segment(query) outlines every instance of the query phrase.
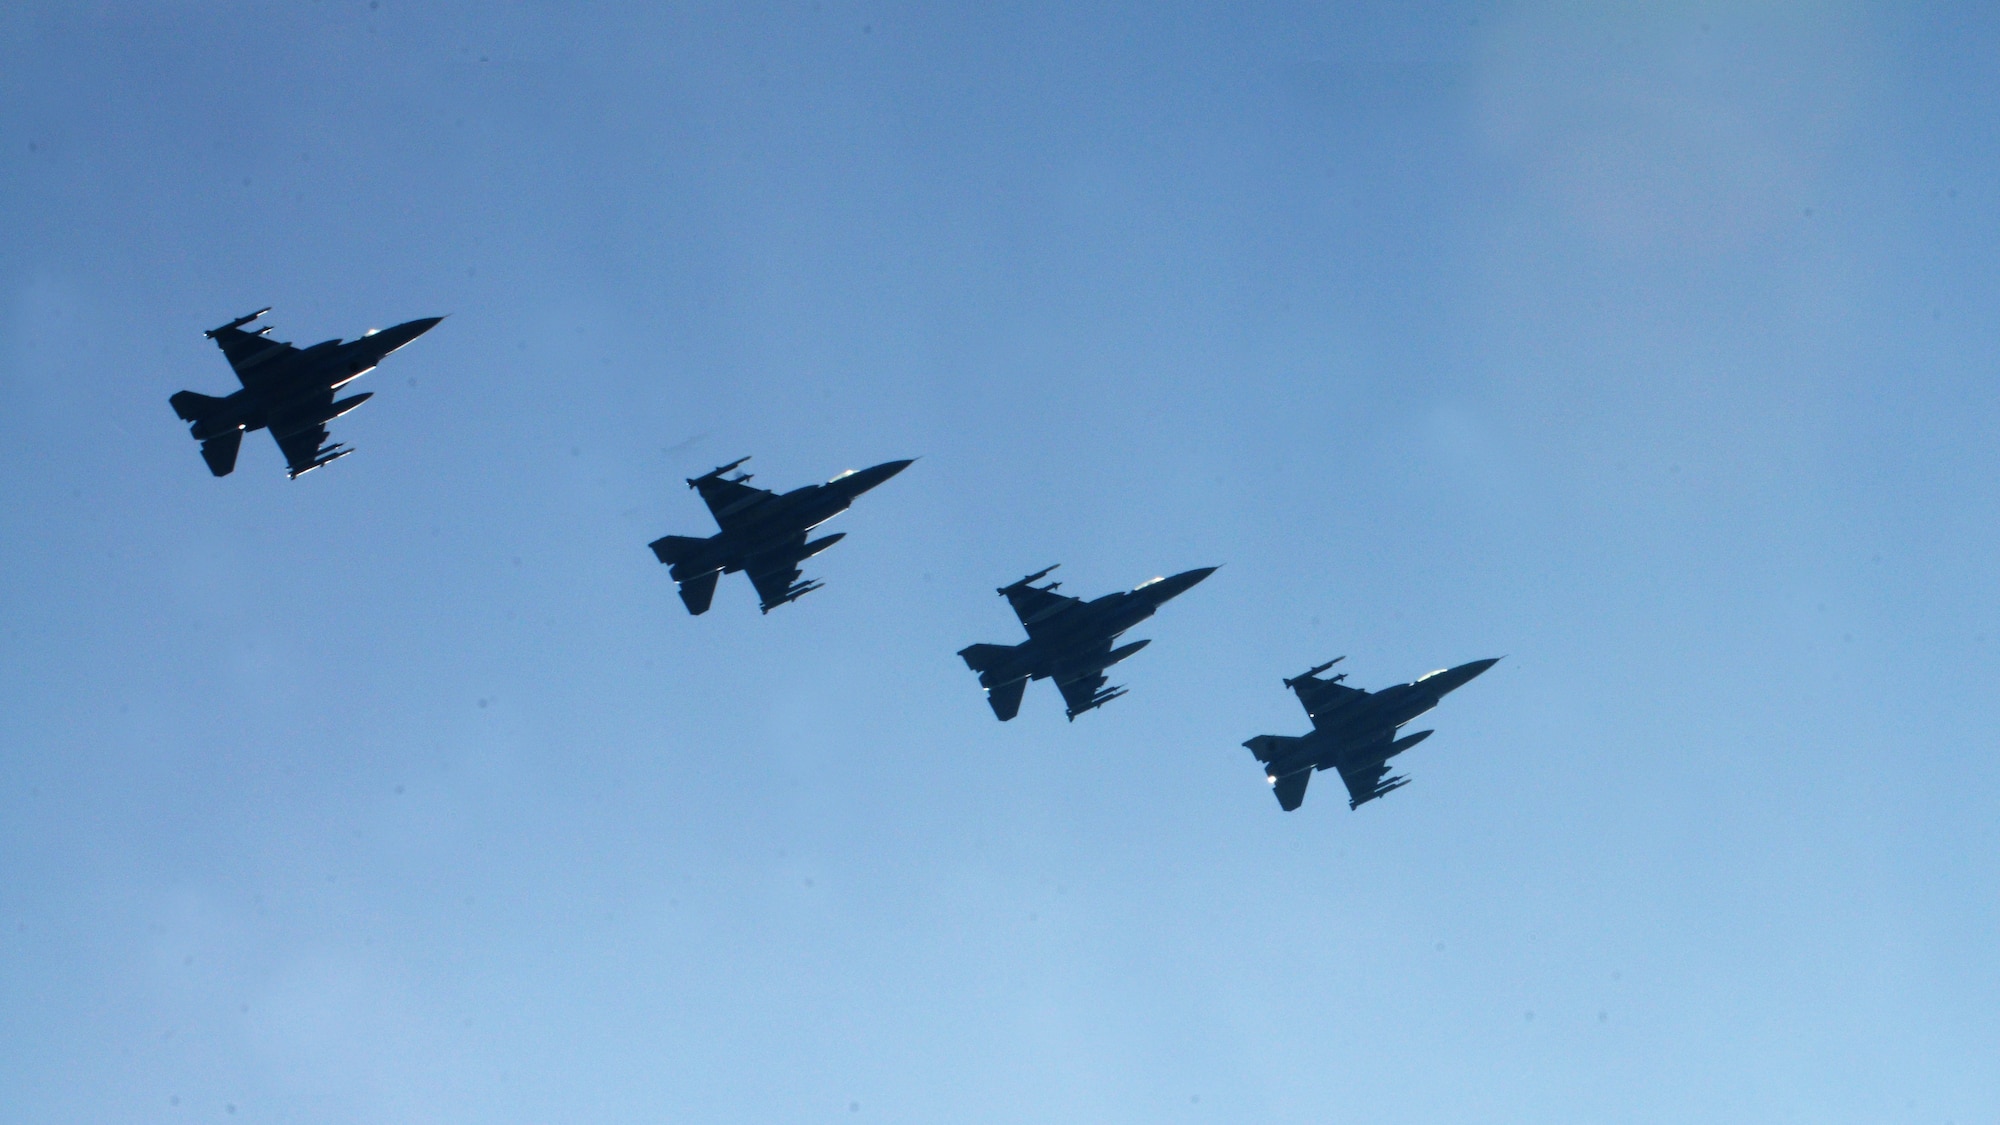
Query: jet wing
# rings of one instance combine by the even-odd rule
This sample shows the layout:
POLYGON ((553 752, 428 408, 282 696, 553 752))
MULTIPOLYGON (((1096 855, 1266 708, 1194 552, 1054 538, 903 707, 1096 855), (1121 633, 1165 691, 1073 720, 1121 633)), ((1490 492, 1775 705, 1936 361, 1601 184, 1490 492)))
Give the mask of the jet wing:
POLYGON ((213 337, 243 385, 248 388, 263 381, 265 376, 282 369, 301 352, 290 343, 270 340, 264 336, 232 327, 218 330, 213 337))
POLYGON ((719 527, 726 532, 747 523, 751 511, 773 496, 770 490, 757 488, 742 482, 713 476, 696 479, 694 485, 709 508, 719 527))
POLYGON ((1322 719, 1337 711, 1359 705, 1370 693, 1362 689, 1352 688, 1338 682, 1306 678, 1292 683, 1293 690, 1316 727, 1322 725, 1322 719))
POLYGON ((285 457, 289 472, 295 477, 321 464, 320 452, 330 435, 323 423, 276 439, 278 446, 285 457))
POLYGON ((789 595, 802 575, 796 563, 778 563, 759 569, 749 569, 748 575, 764 607, 768 609, 791 599, 789 595))
POLYGON ((1006 589, 1005 595, 1030 637, 1034 638, 1052 631, 1053 620, 1080 603, 1082 599, 1056 594, 1049 590, 1030 586, 1018 586, 1006 589))
POLYGON ((1385 795, 1407 783, 1403 778, 1390 778, 1385 785, 1384 780, 1389 768, 1387 762, 1376 762, 1365 766, 1340 768, 1339 773, 1350 795, 1350 808, 1357 808, 1361 804, 1385 795))
POLYGON ((819 588, 820 582, 801 582, 800 561, 809 556, 805 549, 805 532, 799 532, 777 548, 746 559, 744 569, 760 597, 760 608, 767 613, 778 606, 797 599, 819 588))
POLYGON ((1109 678, 1101 671, 1083 677, 1057 684, 1064 699, 1070 719, 1105 702, 1097 695, 1109 678))

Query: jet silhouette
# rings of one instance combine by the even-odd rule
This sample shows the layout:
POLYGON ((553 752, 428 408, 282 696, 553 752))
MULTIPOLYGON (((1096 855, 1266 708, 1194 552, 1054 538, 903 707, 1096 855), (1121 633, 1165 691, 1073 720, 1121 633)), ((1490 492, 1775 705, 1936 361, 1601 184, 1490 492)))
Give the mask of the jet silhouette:
POLYGON ((442 318, 426 318, 367 333, 353 341, 328 340, 304 349, 267 339, 270 328, 245 333, 243 326, 271 311, 267 307, 203 334, 218 343, 243 387, 222 399, 185 390, 170 396, 170 404, 201 444, 202 455, 215 477, 232 473, 244 433, 268 428, 285 457, 292 480, 353 451, 342 445, 328 445, 325 423, 361 405, 373 392, 335 400, 333 392, 374 368, 381 359, 435 326, 442 318))
POLYGON ((1397 739, 1397 728, 1435 707, 1442 697, 1492 667, 1499 658, 1484 659, 1430 673, 1415 681, 1372 692, 1343 685, 1344 673, 1324 680, 1318 676, 1343 658, 1338 658, 1282 682, 1298 696, 1313 723, 1314 731, 1302 737, 1260 735, 1243 743, 1263 765, 1283 811, 1300 808, 1313 770, 1336 769, 1349 791, 1351 810, 1408 783, 1405 777, 1386 778, 1387 760, 1420 743, 1434 732, 1427 730, 1397 739))
POLYGON ((1052 566, 997 590, 1008 599, 1030 638, 1018 645, 974 644, 957 653, 978 676, 998 719, 1011 720, 1018 712, 1027 683, 1033 679, 1053 678, 1062 694, 1070 720, 1126 693, 1123 687, 1104 689, 1106 668, 1138 652, 1150 642, 1144 639, 1113 649, 1112 642, 1126 630, 1153 615, 1159 606, 1213 574, 1215 566, 1191 570, 1170 577, 1153 579, 1129 591, 1112 593, 1090 601, 1054 593, 1060 583, 1033 586, 1056 567, 1052 566))
POLYGON ((856 497, 903 471, 913 460, 892 461, 859 471, 848 470, 823 484, 809 485, 781 494, 748 485, 750 473, 724 477, 750 458, 745 457, 687 482, 707 504, 721 531, 707 538, 667 535, 649 544, 659 561, 667 566, 690 613, 698 616, 708 609, 721 574, 746 571, 757 593, 764 613, 822 587, 822 583, 801 581, 799 563, 838 542, 845 532, 807 542, 806 533, 847 509, 856 497))

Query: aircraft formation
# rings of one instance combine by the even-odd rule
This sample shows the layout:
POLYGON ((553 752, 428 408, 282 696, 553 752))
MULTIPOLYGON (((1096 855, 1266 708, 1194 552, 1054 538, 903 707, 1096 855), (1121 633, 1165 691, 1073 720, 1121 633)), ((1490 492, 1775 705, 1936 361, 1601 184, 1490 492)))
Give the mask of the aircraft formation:
MULTIPOLYGON (((303 349, 267 338, 272 329, 244 330, 271 310, 267 307, 208 331, 239 378, 241 389, 220 398, 183 389, 168 401, 189 430, 213 476, 233 472, 245 433, 265 428, 278 444, 291 480, 353 452, 343 444, 328 444, 327 423, 363 404, 371 392, 335 399, 336 392, 442 321, 442 316, 413 320, 348 341, 333 338, 303 349)), ((741 571, 750 579, 763 614, 821 588, 822 582, 803 578, 801 564, 843 539, 845 532, 808 539, 813 530, 850 507, 855 499, 907 469, 915 459, 894 460, 780 493, 750 485, 744 457, 686 481, 707 506, 719 530, 706 538, 667 534, 649 544, 693 616, 708 611, 721 576, 741 571)), ((1146 648, 1147 638, 1114 647, 1121 635, 1215 572, 1216 566, 1192 569, 1088 600, 1056 593, 1061 583, 1038 584, 1056 569, 1054 565, 998 588, 1028 636, 1018 644, 974 643, 959 651, 1000 722, 1016 718, 1030 681, 1053 680, 1070 721, 1126 694, 1124 686, 1107 687, 1107 669, 1146 648)), ((1406 776, 1388 777, 1388 761, 1431 736, 1431 729, 1399 737, 1400 728, 1435 707, 1443 697, 1493 666, 1499 658, 1479 659, 1372 692, 1344 685, 1345 673, 1322 679, 1339 657, 1283 681, 1306 710, 1313 729, 1302 736, 1258 735, 1243 743, 1261 765, 1283 811, 1299 809, 1314 770, 1333 770, 1343 779, 1352 810, 1408 784, 1406 776)))

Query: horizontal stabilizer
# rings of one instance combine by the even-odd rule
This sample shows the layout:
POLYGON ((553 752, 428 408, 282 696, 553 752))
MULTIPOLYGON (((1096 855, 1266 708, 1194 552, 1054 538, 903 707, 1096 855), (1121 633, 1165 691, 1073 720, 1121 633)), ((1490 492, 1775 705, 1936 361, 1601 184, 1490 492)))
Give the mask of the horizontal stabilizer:
POLYGON ((1273 784, 1274 792, 1281 807, 1286 812, 1293 811, 1301 806, 1311 776, 1312 770, 1303 770, 1278 779, 1273 784))
POLYGON ((691 615, 699 615, 707 611, 710 606, 720 575, 721 571, 711 571, 707 573, 680 583, 679 592, 691 615))
POLYGON ((1241 744, 1251 750, 1259 762, 1269 763, 1291 754, 1305 739, 1291 736, 1259 735, 1241 744))
POLYGON ((195 392, 184 390, 170 396, 169 401, 176 413, 183 421, 194 422, 214 412, 215 409, 223 404, 224 400, 195 392))
POLYGON ((971 645, 959 651, 958 655, 962 657, 970 669, 976 672, 985 672, 1004 664, 1017 653, 1013 646, 983 643, 971 645))
POLYGON ((1011 681, 988 690, 988 700, 997 718, 1003 722, 1013 719, 1018 713, 1028 681, 1025 678, 1011 681))
POLYGON ((229 475, 233 470, 244 434, 242 430, 230 430, 201 443, 201 453, 213 475, 219 477, 229 475))
POLYGON ((709 545, 709 539, 670 535, 654 541, 649 545, 661 563, 670 565, 690 560, 698 553, 709 545))

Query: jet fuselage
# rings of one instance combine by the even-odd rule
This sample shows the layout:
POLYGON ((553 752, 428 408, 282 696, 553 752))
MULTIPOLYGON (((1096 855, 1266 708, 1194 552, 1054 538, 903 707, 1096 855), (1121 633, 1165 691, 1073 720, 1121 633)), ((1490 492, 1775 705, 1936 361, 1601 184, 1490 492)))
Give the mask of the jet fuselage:
POLYGON ((779 495, 753 493, 745 497, 741 507, 725 507, 714 514, 726 529, 698 541, 701 545, 676 556, 668 574, 676 581, 687 581, 713 571, 734 573, 781 556, 790 562, 802 561, 839 542, 845 532, 795 545, 792 541, 847 510, 855 498, 899 473, 914 462, 906 458, 843 474, 826 483, 807 485, 779 495))
POLYGON ((372 395, 363 394, 325 404, 317 400, 375 368, 382 358, 435 326, 443 318, 427 318, 406 323, 350 341, 328 340, 285 356, 286 345, 272 342, 262 362, 254 352, 238 367, 245 385, 236 392, 207 403, 190 427, 192 436, 204 442, 232 430, 249 431, 269 428, 274 436, 283 437, 322 424, 357 407, 372 395))
POLYGON ((1422 741, 1430 731, 1398 739, 1397 729, 1436 707, 1444 696, 1491 667, 1497 660, 1485 659, 1442 670, 1410 683, 1397 685, 1370 693, 1356 693, 1322 709, 1309 711, 1315 728, 1299 738, 1295 750, 1266 764, 1267 775, 1277 779, 1303 770, 1353 768, 1383 762, 1422 741))
POLYGON ((1216 568, 1207 566, 1149 582, 1132 590, 1115 592, 1085 602, 1060 604, 1047 617, 1031 616, 1022 621, 1032 634, 1029 639, 1012 646, 990 646, 1012 651, 980 672, 980 684, 988 689, 1017 680, 1053 678, 1060 682, 1093 674, 1132 655, 1150 643, 1144 639, 1103 653, 1098 651, 1137 624, 1153 616, 1160 606, 1209 576, 1216 568))

